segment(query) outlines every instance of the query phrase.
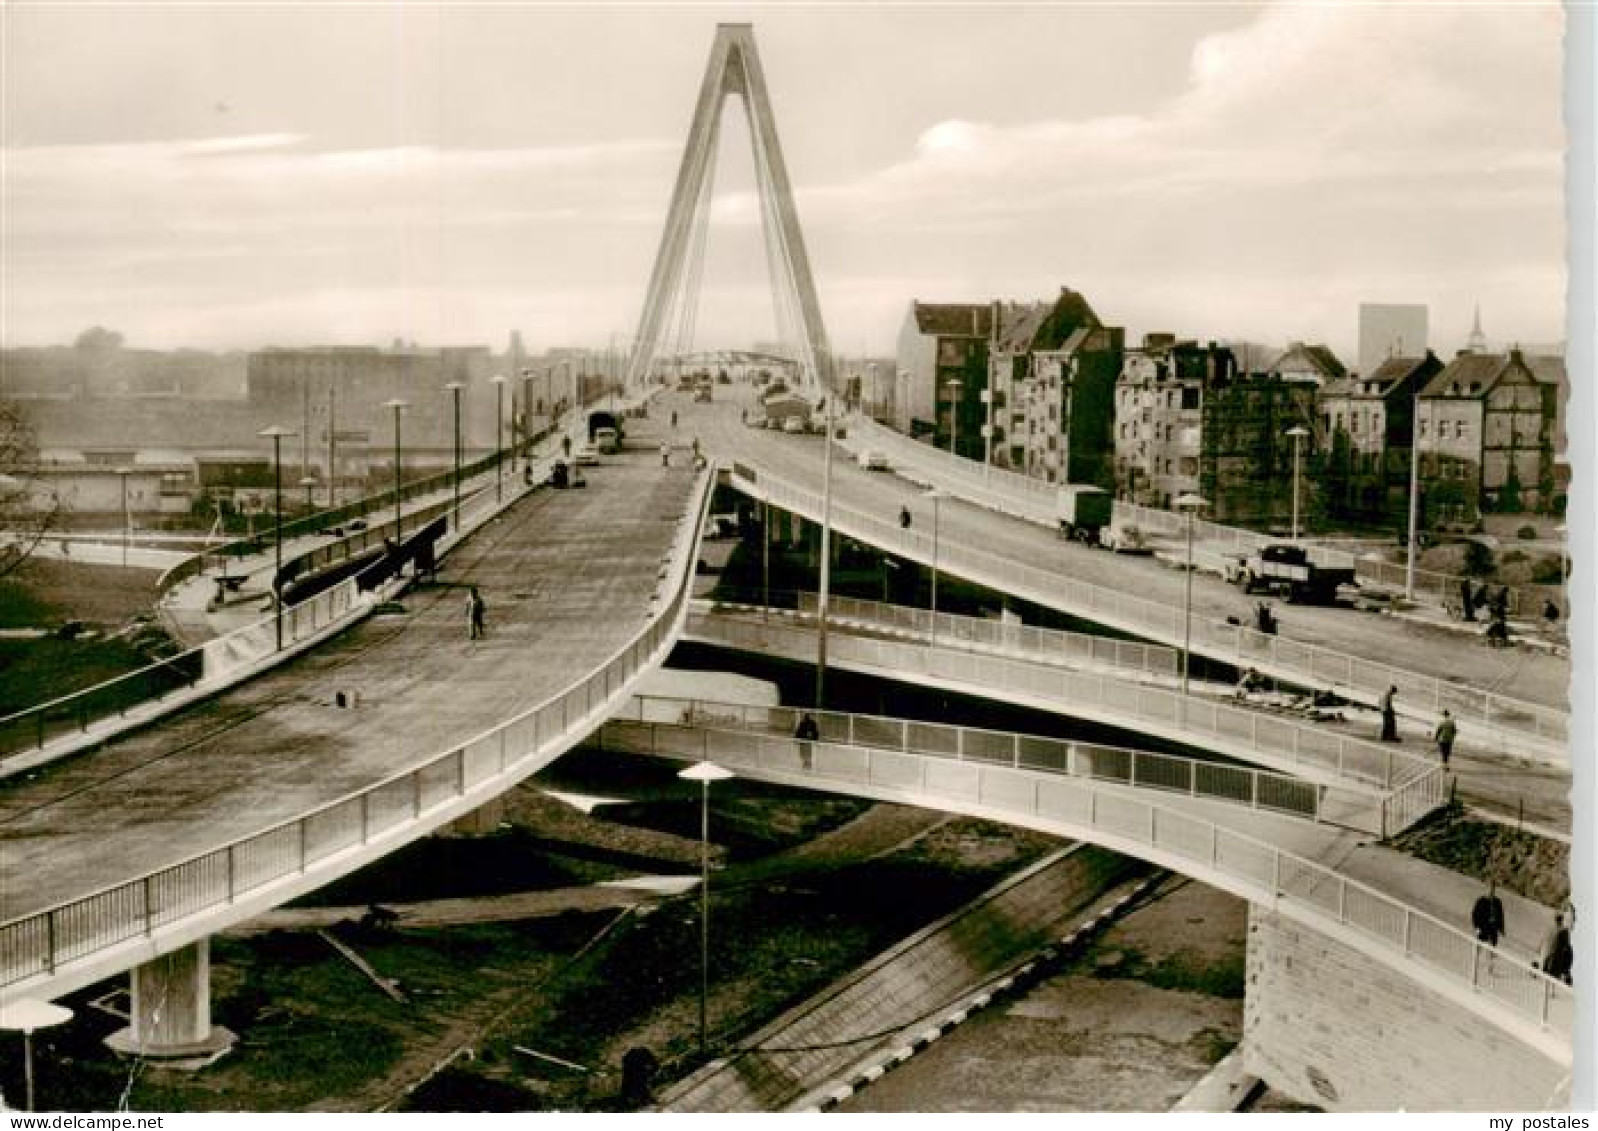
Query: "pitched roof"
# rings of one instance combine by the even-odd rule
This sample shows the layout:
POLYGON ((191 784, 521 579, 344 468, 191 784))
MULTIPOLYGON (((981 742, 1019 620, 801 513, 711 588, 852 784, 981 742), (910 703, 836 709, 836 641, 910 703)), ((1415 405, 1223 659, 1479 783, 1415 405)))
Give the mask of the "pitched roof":
MULTIPOLYGON (((1488 393, 1517 362, 1515 355, 1493 354, 1461 353, 1446 365, 1425 387, 1419 395, 1423 397, 1451 397, 1480 396, 1488 393)), ((1531 369, 1521 362, 1521 367, 1531 374, 1531 369)))
POLYGON ((1294 367, 1289 364, 1295 359, 1300 359, 1312 369, 1321 374, 1323 381, 1340 379, 1347 375, 1347 370, 1333 352, 1325 345, 1299 343, 1295 342, 1275 360, 1270 369, 1277 372, 1294 367))
POLYGON ((923 334, 941 336, 989 337, 992 326, 992 307, 987 304, 934 304, 915 301, 912 306, 918 330, 923 334))

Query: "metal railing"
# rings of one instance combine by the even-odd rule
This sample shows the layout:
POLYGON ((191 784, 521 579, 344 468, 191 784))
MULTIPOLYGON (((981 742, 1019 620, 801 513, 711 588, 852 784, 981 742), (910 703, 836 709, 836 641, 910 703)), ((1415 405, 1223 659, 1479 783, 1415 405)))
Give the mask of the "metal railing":
MULTIPOLYGON (((829 622, 851 622, 897 632, 906 632, 965 647, 1024 652, 1052 662, 1109 667, 1152 676, 1173 677, 1179 675, 1179 651, 1164 646, 991 619, 958 615, 849 597, 829 596, 829 622)), ((806 592, 798 594, 798 612, 811 617, 817 613, 819 596, 806 592)))
MULTIPOLYGON (((1212 658, 1262 670, 1311 688, 1327 688, 1373 701, 1391 686, 1399 687, 1401 709, 1423 704, 1436 713, 1448 707, 1463 725, 1481 725, 1508 739, 1530 735, 1548 744, 1561 744, 1568 740, 1568 713, 1318 646, 1209 618, 1192 618, 1192 647, 1212 658)), ((834 500, 831 509, 833 527, 842 534, 928 565, 935 560, 942 571, 1126 631, 1173 643, 1184 639, 1183 609, 1068 577, 945 538, 935 546, 931 535, 834 500)), ((733 468, 732 481, 739 489, 818 522, 822 504, 819 496, 744 458, 733 468)))
POLYGON ((1074 834, 1090 829, 1090 839, 1222 886, 1306 924, 1364 944, 1361 949, 1400 972, 1423 970, 1451 989, 1451 997, 1501 1026, 1513 1027, 1553 1055, 1568 1059, 1574 1012, 1574 991, 1524 960, 1488 946, 1454 926, 1322 864, 1208 820, 1080 778, 978 761, 955 761, 935 752, 882 749, 833 741, 812 742, 807 769, 797 739, 641 721, 605 730, 607 745, 631 737, 630 749, 671 758, 708 759, 744 775, 924 804, 937 803, 1074 834))
POLYGON ((806 715, 816 722, 820 741, 909 752, 935 757, 1028 769, 1224 802, 1380 835, 1380 802, 1366 791, 1341 790, 1266 770, 1187 757, 1012 732, 892 717, 798 707, 750 705, 681 697, 638 695, 608 720, 607 727, 633 722, 655 723, 710 730, 734 730, 790 738, 806 715))
MULTIPOLYGON (((937 485, 979 505, 1052 528, 1057 525, 1057 486, 1007 469, 985 466, 908 437, 858 414, 847 420, 851 446, 881 449, 914 479, 937 485)), ((1406 566, 1326 546, 1309 545, 1311 559, 1323 566, 1353 568, 1358 579, 1390 588, 1406 585, 1406 566)), ((1118 500, 1114 504, 1116 515, 1145 531, 1175 536, 1186 535, 1186 516, 1171 511, 1118 500)), ((1194 538, 1227 546, 1248 552, 1283 539, 1243 528, 1194 519, 1194 538)), ((1457 596, 1463 576, 1417 568, 1415 575, 1417 595, 1431 596, 1438 604, 1457 596)), ((1539 609, 1540 598, 1517 587, 1508 587, 1511 613, 1539 609)))
MULTIPOLYGON (((1070 713, 1299 773, 1311 772, 1333 784, 1381 795, 1406 786, 1413 787, 1411 809, 1428 800, 1432 809, 1446 801, 1444 777, 1438 764, 1393 748, 1213 700, 1183 695, 1176 691, 1125 682, 1096 673, 1072 671, 1009 658, 969 654, 921 644, 861 638, 839 631, 828 641, 831 661, 862 666, 889 678, 914 681, 918 675, 1014 696, 1030 696, 1067 705, 1070 713)), ((688 632, 694 636, 737 648, 804 661, 813 655, 814 631, 796 625, 743 620, 690 612, 688 632)), ((1390 814, 1383 822, 1383 836, 1401 831, 1390 814)))
MULTIPOLYGON (((187 702, 202 685, 225 686, 229 674, 278 652, 275 614, 270 615, 166 659, 56 699, 0 717, 0 758, 27 750, 40 749, 63 736, 86 733, 91 725, 136 714, 143 723, 187 702)), ((283 609, 283 654, 337 622, 361 603, 359 581, 351 577, 310 598, 283 609)), ((313 571, 348 558, 394 534, 392 520, 326 545, 309 549, 285 562, 285 572, 298 563, 310 562, 313 571)), ((452 529, 446 540, 455 540, 501 507, 488 486, 479 486, 461 500, 458 528, 452 529)), ((454 509, 452 498, 405 516, 406 525, 416 527, 454 509)), ((554 457, 547 452, 530 457, 544 464, 554 457)))
POLYGON ((192 917, 250 898, 257 902, 271 886, 326 867, 329 880, 350 869, 361 847, 386 837, 403 844, 406 830, 422 830, 446 819, 438 811, 480 789, 497 779, 513 781, 538 768, 540 752, 562 749, 593 729, 610 709, 623 705, 637 676, 665 661, 681 628, 693 577, 693 550, 709 504, 713 474, 699 478, 697 503, 685 513, 674 547, 675 567, 664 583, 672 594, 654 617, 604 664, 541 703, 420 764, 289 820, 173 865, 44 910, 0 923, 0 988, 55 974, 64 968, 192 917))
MULTIPOLYGON (((133 712, 144 721, 163 713, 163 705, 174 707, 188 701, 190 692, 223 678, 229 672, 276 652, 276 617, 269 616, 186 651, 70 694, 0 717, 0 758, 41 748, 64 736, 86 733, 91 726, 113 719, 125 719, 133 712)), ((360 602, 356 582, 352 577, 307 600, 282 610, 283 642, 285 652, 341 620, 360 602)))

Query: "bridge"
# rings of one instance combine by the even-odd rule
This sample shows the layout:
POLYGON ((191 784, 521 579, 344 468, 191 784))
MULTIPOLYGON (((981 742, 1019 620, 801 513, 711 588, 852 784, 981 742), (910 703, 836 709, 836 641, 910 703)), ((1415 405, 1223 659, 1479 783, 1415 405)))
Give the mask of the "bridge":
MULTIPOLYGON (((1397 685, 1400 710, 1424 724, 1453 709, 1470 741, 1568 773, 1567 664, 1557 656, 1523 656, 1514 668, 1453 638, 1346 611, 1295 608, 1276 637, 1227 621, 1238 600, 1217 582, 1063 543, 1019 498, 934 459, 921 471, 945 490, 930 500, 914 480, 863 470, 823 441, 742 427, 735 403, 671 401, 711 464, 662 468, 653 457, 662 430, 641 424, 633 448, 595 468, 585 491, 478 492, 472 531, 458 522, 437 580, 392 576, 354 616, 358 585, 340 583, 289 616, 289 648, 267 647, 264 623, 204 658, 239 678, 192 685, 133 720, 102 718, 86 740, 47 732, 48 711, 26 721, 84 754, 10 781, 0 802, 0 1002, 49 997, 132 970, 133 1020, 117 1046, 143 1055, 214 1056, 231 1038, 210 1024, 207 938, 471 814, 590 735, 644 757, 713 758, 754 779, 968 813, 1093 842, 1200 879, 1250 902, 1254 925, 1246 1042, 1290 1091, 1310 1051, 1291 1025, 1308 1009, 1335 1039, 1315 1051, 1344 1085, 1341 1101, 1539 1108, 1568 1097, 1573 996, 1516 954, 1491 954, 1449 921, 1453 891, 1415 892, 1391 873, 1359 879, 1331 862, 1357 841, 1403 829, 1443 800, 1445 776, 1425 758, 1174 688, 1171 647, 1366 702, 1397 685), (932 610, 910 639, 889 639, 886 612, 839 603, 832 664, 1086 718, 1194 751, 1187 757, 816 710, 823 736, 807 749, 792 739, 793 711, 718 704, 630 704, 638 683, 688 631, 727 645, 801 660, 812 653, 810 625, 691 609, 690 583, 719 462, 731 487, 819 535, 823 564, 835 532, 907 561, 1147 642, 1072 656, 1060 637, 989 639, 932 610), (466 640, 464 590, 480 586, 489 606, 487 639, 466 640), (1382 1014, 1375 1033, 1360 1010, 1382 1014), (1192 609, 1177 594, 1192 580, 1192 609)), ((819 397, 833 388, 831 352, 749 26, 725 24, 714 45, 628 367, 630 393, 647 396, 673 322, 689 322, 722 102, 736 93, 749 117, 773 273, 803 386, 819 397)), ((358 548, 310 549, 322 566, 358 548)))

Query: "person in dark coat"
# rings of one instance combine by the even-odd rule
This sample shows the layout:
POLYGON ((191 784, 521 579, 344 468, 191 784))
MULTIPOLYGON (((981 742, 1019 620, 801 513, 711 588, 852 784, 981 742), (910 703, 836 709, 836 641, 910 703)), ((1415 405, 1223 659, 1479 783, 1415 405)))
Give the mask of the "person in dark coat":
POLYGON ((1470 582, 1463 578, 1460 582, 1460 589, 1462 616, 1464 621, 1474 623, 1476 619, 1475 613, 1476 609, 1474 594, 1470 582))
POLYGON ((1477 934, 1478 940, 1490 946, 1496 946, 1505 929, 1505 918, 1503 905, 1496 893, 1496 882, 1492 881, 1487 892, 1475 901, 1471 913, 1471 923, 1477 934))
POLYGON ((1562 913, 1556 915, 1553 927, 1544 943, 1542 954, 1541 968, 1549 976, 1570 984, 1573 964, 1573 951, 1569 929, 1562 913))
POLYGON ((1446 770, 1448 766, 1454 742, 1457 736, 1457 726, 1449 710, 1444 709, 1439 722, 1434 732, 1434 736, 1440 755, 1442 765, 1446 770))
POLYGON ((1386 742, 1401 742, 1397 729, 1395 702, 1397 688, 1390 685, 1389 689, 1380 698, 1381 722, 1380 740, 1386 742))
POLYGON ((795 738, 799 740, 799 750, 802 768, 808 770, 812 768, 813 756, 813 743, 819 739, 819 729, 816 721, 811 714, 806 713, 801 717, 795 732, 795 738))
POLYGON ((1502 586, 1492 595, 1491 608, 1494 619, 1503 620, 1507 619, 1509 592, 1506 586, 1502 586))
POLYGON ((911 513, 907 506, 902 506, 899 515, 899 523, 902 529, 909 530, 912 524, 912 520, 911 513))
POLYGON ((467 604, 467 609, 469 625, 469 640, 476 640, 482 638, 485 634, 485 625, 486 605, 477 586, 471 586, 469 592, 467 604))

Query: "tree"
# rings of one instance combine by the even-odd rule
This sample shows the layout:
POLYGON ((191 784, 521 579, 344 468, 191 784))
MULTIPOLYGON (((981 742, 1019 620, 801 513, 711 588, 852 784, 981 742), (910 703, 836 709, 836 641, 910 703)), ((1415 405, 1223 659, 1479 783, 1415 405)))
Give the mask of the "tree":
POLYGON ((34 490, 38 476, 38 456, 36 438, 14 403, 0 399, 0 577, 6 576, 25 562, 60 516, 60 504, 53 492, 47 494, 34 490))

